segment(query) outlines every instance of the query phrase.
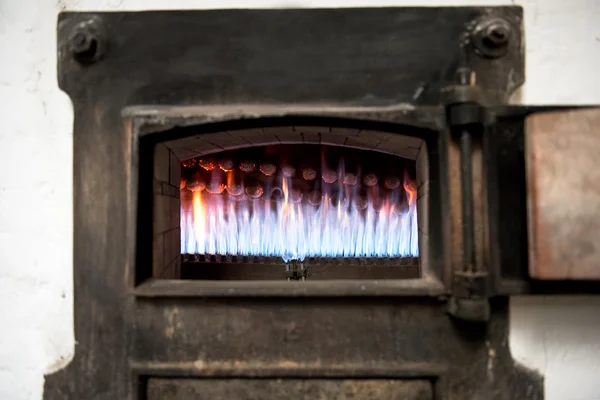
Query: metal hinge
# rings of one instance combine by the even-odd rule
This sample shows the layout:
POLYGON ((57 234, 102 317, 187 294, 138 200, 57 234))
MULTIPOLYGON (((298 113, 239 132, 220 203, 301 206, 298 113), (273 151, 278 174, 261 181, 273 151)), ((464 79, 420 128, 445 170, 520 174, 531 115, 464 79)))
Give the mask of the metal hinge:
MULTIPOLYGON (((462 235, 459 247, 452 249, 458 255, 453 258, 452 296, 449 300, 448 312, 457 318, 473 321, 488 321, 490 313, 489 298, 490 293, 489 286, 490 276, 481 257, 476 257, 477 241, 485 241, 485 238, 476 237, 476 231, 481 235, 487 235, 487 226, 482 221, 486 218, 476 218, 475 212, 482 212, 474 208, 475 196, 486 195, 487 191, 484 185, 480 186, 481 191, 474 193, 473 174, 473 146, 474 140, 480 143, 486 127, 490 121, 487 110, 483 105, 480 88, 476 84, 475 73, 467 68, 460 68, 457 72, 457 83, 444 89, 447 118, 450 134, 450 140, 455 150, 458 146, 460 155, 458 163, 460 172, 456 171, 456 162, 448 167, 460 178, 453 180, 455 187, 451 195, 455 204, 460 200, 460 231, 462 235), (476 228, 476 220, 483 225, 476 228)), ((458 224, 457 216, 453 223, 458 224)))

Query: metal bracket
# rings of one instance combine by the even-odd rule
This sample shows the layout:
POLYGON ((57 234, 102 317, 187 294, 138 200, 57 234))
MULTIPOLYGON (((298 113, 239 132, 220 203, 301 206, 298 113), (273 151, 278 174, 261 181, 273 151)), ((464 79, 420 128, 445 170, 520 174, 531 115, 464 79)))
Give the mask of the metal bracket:
POLYGON ((299 262, 298 260, 292 260, 286 264, 286 275, 288 281, 294 280, 296 281, 300 280, 305 281, 310 275, 308 266, 305 266, 303 262, 299 262))

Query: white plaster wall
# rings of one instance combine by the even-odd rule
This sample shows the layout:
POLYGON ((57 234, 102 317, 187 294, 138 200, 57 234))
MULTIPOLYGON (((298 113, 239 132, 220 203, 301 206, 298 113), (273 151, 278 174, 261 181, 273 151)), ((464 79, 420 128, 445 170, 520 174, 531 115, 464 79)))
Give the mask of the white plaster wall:
MULTIPOLYGON (((343 0, 0 0, 0 317, 0 399, 38 400, 42 397, 43 374, 66 364, 74 352, 72 273, 72 111, 68 97, 58 90, 56 79, 55 29, 57 13, 62 10, 131 10, 177 8, 330 7, 387 5, 490 5, 510 4, 516 1, 343 0)), ((541 371, 546 377, 547 400, 588 400, 600 398, 600 298, 538 298, 514 298, 511 304, 511 347, 516 358, 541 371)), ((600 103, 600 0, 523 0, 515 3, 524 5, 526 18, 527 83, 515 101, 532 104, 559 104, 600 103)))

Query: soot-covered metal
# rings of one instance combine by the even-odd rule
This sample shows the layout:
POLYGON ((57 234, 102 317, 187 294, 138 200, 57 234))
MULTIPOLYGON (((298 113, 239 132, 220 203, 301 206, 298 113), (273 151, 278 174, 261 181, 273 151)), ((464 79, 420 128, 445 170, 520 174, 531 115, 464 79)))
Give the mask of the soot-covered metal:
POLYGON ((58 84, 74 103, 74 272, 76 353, 68 367, 46 378, 44 399, 131 399, 274 398, 309 397, 379 399, 543 399, 542 377, 515 364, 508 349, 508 298, 510 294, 565 290, 563 285, 534 282, 528 276, 525 171, 523 150, 525 117, 541 109, 505 106, 509 95, 524 82, 522 11, 519 7, 458 7, 313 10, 233 10, 124 13, 62 13, 58 22, 58 84), (183 169, 185 185, 181 185, 181 161, 237 149, 281 145, 341 145, 338 130, 366 133, 351 139, 365 152, 381 145, 394 154, 409 137, 422 142, 426 151, 416 159, 416 188, 419 199, 419 270, 405 277, 390 259, 378 262, 377 276, 354 264, 354 280, 326 263, 322 280, 295 280, 305 274, 297 259, 280 274, 293 280, 274 279, 268 263, 255 264, 249 255, 236 256, 235 263, 224 263, 209 251, 188 256, 206 272, 195 279, 177 279, 186 274, 181 264, 180 189, 208 177, 183 169), (318 135, 295 135, 295 128, 329 127, 318 135), (286 127, 287 135, 273 135, 271 130, 286 127))

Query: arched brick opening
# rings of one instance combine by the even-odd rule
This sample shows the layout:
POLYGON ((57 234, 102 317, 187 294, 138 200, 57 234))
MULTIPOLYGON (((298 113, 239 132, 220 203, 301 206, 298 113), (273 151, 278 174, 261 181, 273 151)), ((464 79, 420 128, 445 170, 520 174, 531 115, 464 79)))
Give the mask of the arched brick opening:
POLYGON ((418 269, 427 264, 428 228, 428 155, 425 141, 417 137, 379 130, 346 127, 303 125, 273 126, 227 129, 206 133, 193 134, 193 130, 186 128, 192 134, 176 139, 163 141, 155 146, 153 185, 154 189, 153 258, 153 276, 157 278, 170 279, 178 279, 182 277, 181 266, 181 200, 179 189, 181 173, 181 164, 187 160, 204 157, 217 158, 221 154, 243 149, 270 146, 292 145, 333 146, 396 156, 413 163, 417 190, 417 202, 419 253, 418 269))

